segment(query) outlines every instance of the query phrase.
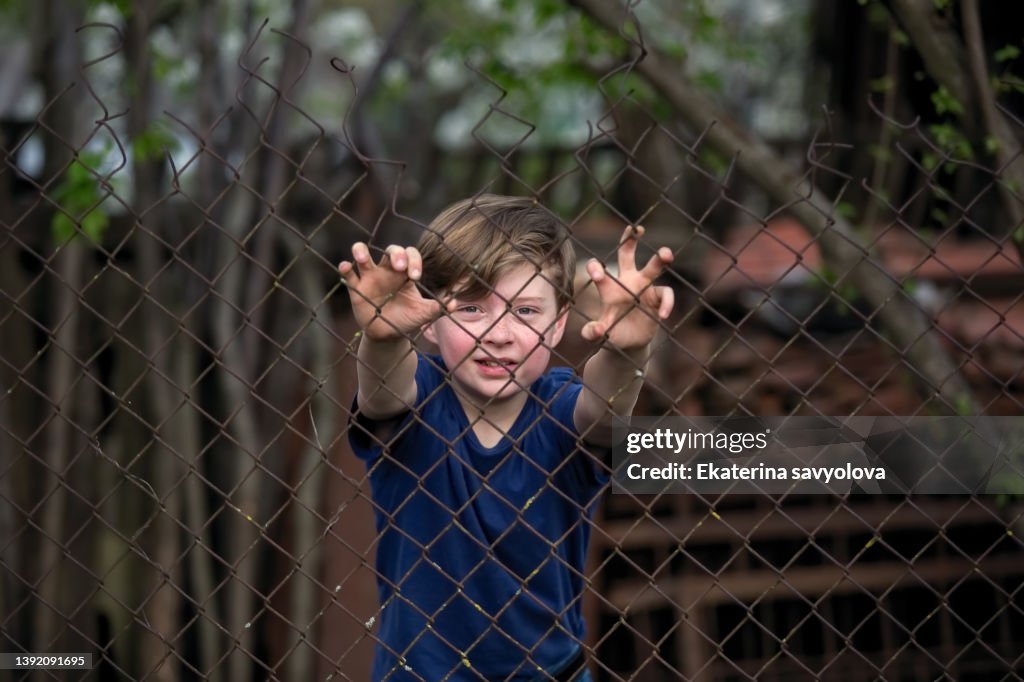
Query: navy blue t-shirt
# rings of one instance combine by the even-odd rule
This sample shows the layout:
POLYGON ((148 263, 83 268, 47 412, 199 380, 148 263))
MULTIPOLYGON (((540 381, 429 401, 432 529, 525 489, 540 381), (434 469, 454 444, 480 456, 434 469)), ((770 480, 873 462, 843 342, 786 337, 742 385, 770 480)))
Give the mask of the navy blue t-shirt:
POLYGON ((381 613, 373 676, 375 680, 531 680, 568 662, 585 636, 580 597, 594 503, 607 478, 591 453, 580 449, 572 415, 582 384, 569 368, 554 368, 531 385, 527 402, 511 429, 494 448, 480 444, 446 376, 447 372, 440 357, 418 357, 416 409, 386 424, 355 417, 348 434, 355 453, 366 462, 370 477, 378 538, 376 562, 381 613))

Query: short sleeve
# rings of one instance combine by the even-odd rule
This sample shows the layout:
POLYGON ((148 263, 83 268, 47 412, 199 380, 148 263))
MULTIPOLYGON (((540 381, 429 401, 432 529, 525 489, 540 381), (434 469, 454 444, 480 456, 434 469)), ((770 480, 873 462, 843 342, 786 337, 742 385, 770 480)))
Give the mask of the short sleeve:
POLYGON ((414 413, 421 408, 424 402, 435 393, 437 386, 445 379, 440 358, 427 357, 417 352, 417 367, 415 377, 417 390, 415 402, 409 409, 390 418, 381 420, 372 419, 362 414, 358 409, 357 396, 353 396, 349 420, 348 437, 349 443, 355 455, 368 462, 377 458, 399 438, 405 437, 416 422, 414 413))
POLYGON ((541 403, 545 412, 563 427, 564 434, 574 440, 579 436, 574 422, 573 415, 578 398, 582 389, 582 381, 571 368, 553 368, 545 376, 536 392, 536 396, 541 403))
POLYGON ((546 376, 537 392, 537 397, 545 407, 543 408, 552 419, 559 424, 560 437, 565 451, 571 451, 581 473, 590 485, 602 486, 610 477, 606 464, 610 461, 610 449, 587 443, 581 438, 574 422, 575 407, 583 387, 582 380, 571 368, 553 368, 546 376))

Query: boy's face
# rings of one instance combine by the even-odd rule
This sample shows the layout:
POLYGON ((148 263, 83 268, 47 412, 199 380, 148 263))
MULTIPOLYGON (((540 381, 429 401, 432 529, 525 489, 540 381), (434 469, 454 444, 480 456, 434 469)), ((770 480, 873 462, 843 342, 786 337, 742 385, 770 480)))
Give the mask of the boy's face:
POLYGON ((440 318, 425 329, 425 337, 438 345, 442 358, 451 372, 456 390, 482 405, 515 396, 530 386, 547 369, 552 349, 561 340, 566 320, 566 309, 559 309, 554 286, 531 265, 523 264, 501 276, 490 294, 479 300, 454 299, 448 303, 449 314, 440 318))

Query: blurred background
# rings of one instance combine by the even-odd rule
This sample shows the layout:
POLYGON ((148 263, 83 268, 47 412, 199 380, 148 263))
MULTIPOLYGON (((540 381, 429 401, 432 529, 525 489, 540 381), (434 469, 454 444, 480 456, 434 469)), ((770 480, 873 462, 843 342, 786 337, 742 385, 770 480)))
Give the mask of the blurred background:
MULTIPOLYGON (((1021 157, 1024 5, 973 0, 702 1, 646 0, 630 8, 614 0, 233 1, 147 0, 5 0, 0 9, 0 652, 92 652, 94 670, 38 673, 30 679, 367 680, 378 617, 373 567, 375 533, 367 477, 345 441, 354 384, 356 331, 334 268, 356 241, 411 243, 442 206, 481 192, 534 196, 567 223, 581 258, 611 258, 624 224, 643 223, 650 245, 672 246, 678 307, 661 332, 637 415, 1020 415, 1024 406, 1024 161, 1021 157)), ((993 496, 607 496, 595 527, 586 608, 595 679, 1016 679, 1024 670, 1024 565, 1021 491, 993 496)), ((593 292, 583 288, 555 362, 580 367, 591 350, 574 333, 594 311, 593 292)))

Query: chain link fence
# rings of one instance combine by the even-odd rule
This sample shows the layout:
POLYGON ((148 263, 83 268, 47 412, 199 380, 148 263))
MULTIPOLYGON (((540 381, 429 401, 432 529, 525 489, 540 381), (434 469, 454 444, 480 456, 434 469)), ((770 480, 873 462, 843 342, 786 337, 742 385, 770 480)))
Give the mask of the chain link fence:
MULTIPOLYGON (((428 170, 410 178, 401 159, 376 158, 357 103, 340 129, 305 114, 297 94, 309 68, 330 71, 334 88, 354 88, 350 67, 315 54, 293 33, 261 29, 238 58, 243 79, 226 111, 206 100, 188 117, 157 107, 143 77, 126 89, 100 75, 107 59, 136 63, 142 51, 113 26, 89 25, 81 31, 109 34, 111 51, 82 66, 72 85, 54 90, 36 119, 5 124, 0 171, 0 378, 0 652, 91 652, 93 670, 14 672, 11 679, 367 679, 386 606, 378 603, 374 558, 386 527, 375 529, 370 474, 349 448, 359 335, 335 268, 356 242, 412 244, 437 210, 454 200, 490 192, 532 197, 562 218, 580 258, 612 263, 625 224, 647 225, 640 262, 665 243, 677 260, 660 281, 675 290, 676 310, 660 326, 636 415, 1019 415, 1024 405, 1024 270, 1005 206, 1022 198, 996 167, 956 157, 921 124, 902 122, 880 107, 887 165, 865 182, 847 172, 865 151, 835 138, 828 115, 811 144, 785 160, 712 121, 666 122, 620 86, 620 79, 645 78, 658 89, 655 52, 610 72, 600 83, 608 111, 579 148, 540 148, 526 144, 533 126, 497 93, 466 152, 437 151, 428 170), (521 144, 496 145, 487 130, 499 118, 525 129, 521 144), (273 74, 260 55, 266 41, 279 41, 280 71, 273 74), (410 182, 431 200, 406 207, 410 182)), ((582 503, 572 528, 587 526, 592 545, 581 583, 587 664, 594 679, 1017 679, 1024 670, 1024 570, 1019 497, 845 495, 802 497, 603 494, 593 521, 582 503)), ((553 350, 553 364, 579 368, 594 349, 579 330, 601 305, 582 271, 563 343, 553 350)), ((462 659, 445 679, 486 679, 473 652, 448 643, 462 659)), ((509 526, 529 526, 526 505, 500 500, 515 512, 509 526)), ((415 669, 400 664, 392 679, 419 679, 415 669)), ((531 541, 556 544, 538 527, 531 541)), ((554 678, 541 671, 513 679, 554 678)))

